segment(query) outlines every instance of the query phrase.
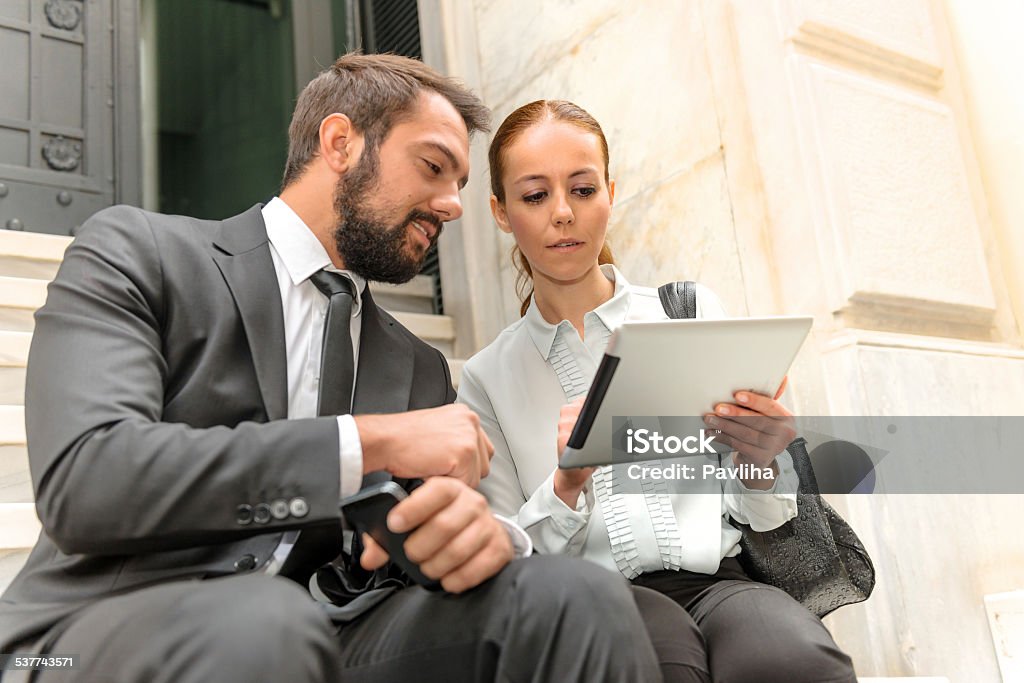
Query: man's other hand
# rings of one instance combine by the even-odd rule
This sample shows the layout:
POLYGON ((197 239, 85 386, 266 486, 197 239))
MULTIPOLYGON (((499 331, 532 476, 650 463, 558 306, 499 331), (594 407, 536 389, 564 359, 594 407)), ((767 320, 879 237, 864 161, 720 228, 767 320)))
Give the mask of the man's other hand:
POLYGON ((390 415, 362 415, 354 417, 363 449, 363 472, 385 470, 396 477, 411 479, 444 476, 456 478, 474 488, 478 486, 481 478, 487 476, 494 447, 481 427, 479 417, 465 405, 454 404, 390 415))
MULTIPOLYGON (((507 530, 492 514, 484 497, 461 481, 450 477, 435 477, 429 479, 390 511, 387 521, 389 530, 398 533, 414 530, 404 544, 406 555, 428 577, 439 580, 446 591, 456 594, 471 589, 495 575, 514 558, 514 549, 507 530)), ((360 559, 362 566, 370 571, 383 566, 388 560, 387 552, 364 533, 364 551, 360 559)))

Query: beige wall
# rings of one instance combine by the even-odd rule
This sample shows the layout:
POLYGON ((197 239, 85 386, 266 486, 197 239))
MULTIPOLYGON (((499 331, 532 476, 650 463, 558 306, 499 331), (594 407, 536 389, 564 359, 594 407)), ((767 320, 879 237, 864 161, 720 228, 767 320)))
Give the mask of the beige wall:
POLYGON ((1024 333, 1024 254, 1024 197, 1021 192, 1024 182, 1024 90, 1021 86, 1020 69, 1024 62, 1024 42, 1020 38, 1019 28, 1024 24, 1024 4, 1010 0, 945 0, 944 4, 949 23, 952 47, 961 71, 967 113, 985 187, 985 191, 1006 278, 1009 285, 1018 323, 1024 333))
MULTIPOLYGON (((572 99, 592 112, 607 130, 618 191, 610 239, 624 270, 633 281, 651 285, 682 278, 698 279, 716 290, 734 314, 813 313, 817 322, 794 370, 789 400, 801 414, 979 415, 1024 413, 1024 354, 1021 350, 1024 158, 1018 133, 1023 112, 1015 72, 1024 61, 1015 23, 992 4, 978 17, 975 1, 948 0, 952 31, 941 0, 694 0, 686 2, 587 0, 524 3, 511 0, 432 0, 442 41, 434 61, 480 90, 499 121, 519 104, 541 97, 572 99)), ((887 496, 836 500, 869 546, 879 570, 877 593, 867 604, 845 608, 826 621, 864 675, 944 675, 957 682, 1000 680, 983 604, 984 594, 1024 588, 1024 537, 1017 529, 1023 497, 887 496)), ((505 240, 490 223, 479 150, 461 230, 473 236, 460 255, 474 272, 474 296, 502 304, 485 309, 467 304, 479 346, 515 316, 505 240)))

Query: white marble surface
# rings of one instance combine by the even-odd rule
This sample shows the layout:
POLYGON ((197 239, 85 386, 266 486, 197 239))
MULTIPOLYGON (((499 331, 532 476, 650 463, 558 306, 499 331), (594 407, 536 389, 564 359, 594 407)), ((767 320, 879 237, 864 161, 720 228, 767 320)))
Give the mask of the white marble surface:
MULTIPOLYGON (((989 231, 984 192, 955 80, 959 76, 938 0, 707 0, 673 3, 646 1, 617 5, 607 2, 474 0, 482 91, 498 122, 514 107, 541 97, 571 99, 591 111, 607 130, 618 193, 611 224, 610 241, 623 270, 637 283, 654 285, 679 278, 696 278, 715 289, 733 314, 811 313, 816 326, 793 369, 788 400, 802 414, 1007 414, 1024 410, 1024 357, 996 245, 989 231)), ((1023 547, 1013 534, 1024 505, 1021 497, 876 496, 835 501, 867 543, 879 569, 878 593, 867 604, 843 609, 827 622, 864 676, 947 676, 952 683, 1000 680, 981 600, 984 593, 1021 588, 1023 547)), ((508 275, 507 237, 501 237, 500 273, 508 275)), ((505 291, 509 320, 518 303, 505 291)))
POLYGON ((879 295, 912 299, 923 303, 950 304, 949 317, 962 315, 961 306, 993 312, 995 304, 956 127, 950 107, 940 102, 839 69, 804 61, 810 98, 818 110, 817 129, 804 130, 808 144, 817 145, 819 168, 808 169, 808 173, 822 173, 830 211, 826 219, 839 234, 836 257, 844 277, 841 286, 846 297, 879 295))
MULTIPOLYGON (((568 99, 587 109, 602 126, 609 141, 612 177, 616 180, 618 200, 625 200, 674 174, 694 166, 719 148, 720 140, 699 9, 695 3, 640 3, 631 4, 629 13, 601 25, 554 60, 545 62, 544 68, 512 91, 485 84, 486 101, 495 108, 496 125, 515 108, 536 99, 568 99)), ((534 62, 543 63, 545 46, 534 52, 534 62)), ((591 14, 586 2, 573 1, 583 14, 591 14)), ((531 53, 527 44, 518 50, 531 53)))
POLYGON ((722 156, 717 153, 689 170, 672 176, 615 206, 609 238, 612 248, 626 275, 632 283, 655 287, 667 282, 687 279, 699 281, 714 290, 722 300, 730 315, 747 315, 742 276, 733 233, 722 156))
POLYGON ((790 35, 798 27, 807 22, 812 22, 842 34, 930 63, 939 63, 941 59, 935 34, 936 29, 927 0, 856 0, 774 0, 780 9, 780 13, 788 24, 785 31, 790 35))

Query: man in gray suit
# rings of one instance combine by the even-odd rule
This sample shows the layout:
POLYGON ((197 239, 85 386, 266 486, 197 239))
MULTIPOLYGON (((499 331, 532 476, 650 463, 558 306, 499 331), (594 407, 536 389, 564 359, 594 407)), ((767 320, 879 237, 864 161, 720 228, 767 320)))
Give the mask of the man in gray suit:
MULTIPOLYGON (((316 681, 345 680, 654 680, 659 677, 653 651, 625 583, 590 563, 562 558, 529 558, 529 541, 516 525, 494 517, 474 487, 487 472, 492 448, 472 411, 456 405, 446 361, 373 303, 367 280, 404 281, 415 275, 445 222, 461 216, 459 193, 468 175, 469 135, 487 126, 488 112, 474 95, 418 62, 397 57, 347 55, 312 81, 299 98, 289 133, 289 158, 281 196, 224 221, 203 221, 114 206, 89 220, 71 246, 36 320, 27 376, 26 415, 30 464, 43 531, 26 565, 0 600, 0 651, 80 655, 76 671, 38 671, 34 680, 199 681, 316 681), (313 601, 305 587, 308 575, 343 549, 338 500, 360 489, 366 473, 378 480, 394 477, 412 492, 388 520, 394 531, 413 530, 405 550, 447 593, 411 586, 371 541, 362 557, 344 558, 319 570, 338 606, 313 601), (344 389, 345 414, 322 414, 329 363, 354 373, 354 390, 344 389), (327 343, 337 309, 348 322, 341 347, 327 343), (346 308, 335 309, 335 285, 347 292, 346 308)), ((5 683, 26 672, 6 671, 5 683)))

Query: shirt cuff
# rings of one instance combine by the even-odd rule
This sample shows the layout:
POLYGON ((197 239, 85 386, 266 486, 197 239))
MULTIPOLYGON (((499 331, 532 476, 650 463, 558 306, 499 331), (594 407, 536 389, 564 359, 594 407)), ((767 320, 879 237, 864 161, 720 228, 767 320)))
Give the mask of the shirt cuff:
POLYGON ((505 527, 512 543, 516 560, 530 556, 533 552, 533 546, 532 541, 527 533, 513 521, 507 518, 497 514, 493 514, 494 518, 505 527))
POLYGON ((337 416, 339 436, 340 480, 340 500, 352 495, 360 490, 362 481, 363 455, 359 431, 351 414, 337 416))
POLYGON ((798 515, 797 494, 799 479, 793 467, 791 458, 788 452, 784 452, 775 458, 780 470, 771 488, 764 490, 749 489, 739 479, 731 480, 728 485, 736 499, 736 503, 744 518, 743 521, 755 531, 761 532, 773 530, 798 515))
POLYGON ((576 509, 571 508, 554 493, 554 471, 550 474, 521 509, 518 518, 525 527, 530 528, 536 524, 549 519, 563 537, 571 538, 588 524, 592 509, 592 497, 582 492, 577 500, 576 509))

